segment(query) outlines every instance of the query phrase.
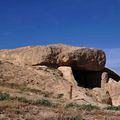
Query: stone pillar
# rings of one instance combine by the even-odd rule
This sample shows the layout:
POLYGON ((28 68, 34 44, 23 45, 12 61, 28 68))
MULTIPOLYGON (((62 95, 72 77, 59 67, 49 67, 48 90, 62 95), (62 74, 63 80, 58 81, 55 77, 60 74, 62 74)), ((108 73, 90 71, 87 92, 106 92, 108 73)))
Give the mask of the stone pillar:
POLYGON ((70 67, 64 66, 60 66, 62 67, 58 67, 58 71, 59 69, 62 73, 63 74, 63 78, 69 81, 73 86, 76 85, 77 85, 77 81, 75 79, 73 75, 72 68, 70 67))
POLYGON ((101 76, 101 88, 104 88, 106 84, 107 82, 108 84, 109 77, 107 72, 103 72, 101 76))

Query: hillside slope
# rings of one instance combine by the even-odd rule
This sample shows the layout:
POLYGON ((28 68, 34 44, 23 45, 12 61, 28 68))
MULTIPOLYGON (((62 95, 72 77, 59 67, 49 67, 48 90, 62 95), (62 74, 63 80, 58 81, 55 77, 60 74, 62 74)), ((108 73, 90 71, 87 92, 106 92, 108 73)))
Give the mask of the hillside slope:
POLYGON ((94 120, 119 120, 120 112, 107 110, 108 106, 111 109, 120 109, 119 106, 114 108, 112 105, 119 105, 120 101, 119 100, 119 88, 120 90, 119 83, 119 75, 108 69, 104 65, 106 60, 105 57, 105 53, 101 50, 90 48, 81 48, 63 45, 50 45, 46 47, 27 47, 19 48, 12 50, 0 50, 0 120, 70 120, 74 119, 94 120), (39 49, 43 49, 40 52, 39 49), (44 52, 46 53, 44 56, 44 52), (99 67, 97 70, 97 66, 99 67), (48 62, 51 61, 51 63, 48 62), (86 68, 89 67, 89 69, 86 68))

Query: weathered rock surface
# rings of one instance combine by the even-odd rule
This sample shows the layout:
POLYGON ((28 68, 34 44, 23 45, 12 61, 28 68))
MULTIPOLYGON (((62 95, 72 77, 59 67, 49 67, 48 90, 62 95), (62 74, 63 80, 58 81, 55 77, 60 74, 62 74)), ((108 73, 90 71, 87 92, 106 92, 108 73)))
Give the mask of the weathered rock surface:
POLYGON ((112 104, 115 105, 120 105, 120 81, 118 82, 111 78, 109 78, 109 80, 105 87, 105 88, 109 93, 111 97, 112 101, 112 104))
POLYGON ((104 88, 109 79, 108 73, 107 72, 103 72, 101 76, 101 87, 104 88))
POLYGON ((108 68, 104 68, 104 70, 102 71, 100 71, 100 76, 98 76, 99 79, 101 75, 101 89, 104 89, 109 92, 110 98, 111 96, 112 104, 115 105, 120 105, 120 77, 118 73, 108 68))
POLYGON ((19 48, 11 50, 0 50, 0 60, 5 60, 13 63, 19 65, 42 65, 65 66, 70 66, 74 68, 78 68, 84 70, 98 71, 103 69, 106 61, 105 53, 101 50, 100 49, 88 48, 84 48, 76 47, 60 44, 55 44, 57 45, 39 46, 31 46, 19 48))
POLYGON ((62 73, 64 78, 70 82, 72 86, 73 85, 77 85, 77 82, 74 77, 73 74, 71 67, 61 66, 62 67, 58 67, 58 71, 59 69, 62 73))
POLYGON ((94 88, 92 92, 93 95, 95 96, 96 100, 97 101, 103 104, 108 104, 112 105, 112 100, 108 91, 102 88, 94 88))

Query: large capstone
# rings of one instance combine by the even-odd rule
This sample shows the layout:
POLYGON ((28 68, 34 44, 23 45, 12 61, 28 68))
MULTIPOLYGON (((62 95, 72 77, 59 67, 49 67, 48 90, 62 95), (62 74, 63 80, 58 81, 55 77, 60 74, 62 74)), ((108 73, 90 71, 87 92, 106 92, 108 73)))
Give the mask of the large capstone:
POLYGON ((19 65, 45 65, 49 66, 50 65, 59 67, 60 66, 69 66, 73 68, 77 68, 80 70, 81 70, 99 71, 103 69, 106 61, 105 53, 102 50, 93 48, 74 47, 72 46, 60 44, 54 44, 56 45, 40 46, 31 46, 19 48, 11 50, 0 50, 0 60, 5 60, 13 63, 19 65))

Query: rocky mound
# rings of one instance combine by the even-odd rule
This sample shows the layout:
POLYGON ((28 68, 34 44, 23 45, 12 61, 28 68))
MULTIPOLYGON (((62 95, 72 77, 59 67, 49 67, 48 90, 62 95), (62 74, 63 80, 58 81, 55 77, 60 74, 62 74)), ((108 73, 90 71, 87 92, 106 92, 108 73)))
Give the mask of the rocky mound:
MULTIPOLYGON (((105 67, 106 58, 105 54, 102 50, 91 48, 83 48, 60 44, 55 45, 41 46, 32 46, 19 48, 11 50, 0 50, 0 58, 1 62, 0 67, 0 84, 4 86, 4 85, 20 87, 21 86, 27 87, 27 89, 31 89, 35 91, 42 91, 42 98, 44 93, 45 96, 50 96, 51 99, 56 99, 60 96, 68 102, 69 101, 81 104, 92 104, 101 106, 108 105, 120 105, 119 97, 120 99, 119 88, 120 90, 119 84, 120 76, 105 67), (117 95, 115 94, 117 89, 117 95), (45 94, 48 93, 48 95, 45 94)), ((27 96, 34 98, 41 97, 41 95, 34 95, 33 93, 27 96)), ((15 93, 18 95, 20 93, 15 93)), ((14 95, 14 93, 11 94, 14 95)))

